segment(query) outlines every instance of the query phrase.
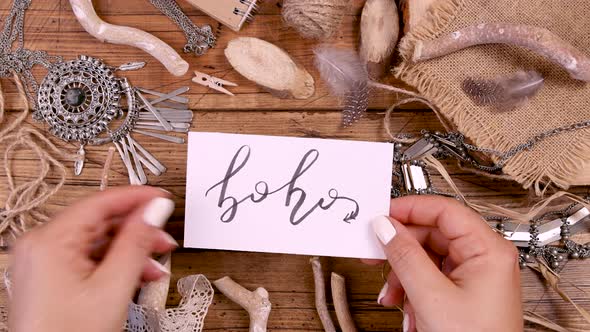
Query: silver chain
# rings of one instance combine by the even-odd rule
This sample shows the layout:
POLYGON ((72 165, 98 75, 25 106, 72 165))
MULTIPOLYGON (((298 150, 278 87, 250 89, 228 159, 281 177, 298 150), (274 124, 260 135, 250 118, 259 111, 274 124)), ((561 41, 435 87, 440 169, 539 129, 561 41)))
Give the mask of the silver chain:
POLYGON ((30 5, 32 0, 14 0, 12 7, 9 13, 5 18, 3 30, 0 34, 0 77, 11 77, 13 73, 19 75, 23 82, 27 96, 32 105, 36 105, 36 97, 38 85, 31 71, 34 66, 39 64, 47 68, 51 67, 53 62, 61 61, 61 57, 50 56, 44 51, 39 51, 29 50, 24 48, 24 23, 25 13, 30 5))
POLYGON ((463 143, 468 150, 486 153, 498 156, 499 160, 496 165, 501 168, 513 157, 523 151, 532 149, 536 144, 550 137, 556 136, 560 134, 588 128, 590 127, 590 120, 586 120, 556 128, 538 134, 527 141, 512 148, 504 153, 492 149, 484 148, 480 148, 467 143, 463 143))
POLYGON ((175 0, 149 0, 152 5, 153 5, 179 26, 184 33, 187 40, 187 43, 183 49, 185 53, 194 53, 197 55, 202 55, 210 48, 214 47, 216 42, 216 37, 214 34, 210 25, 205 25, 201 27, 197 27, 183 11, 178 5, 175 0))

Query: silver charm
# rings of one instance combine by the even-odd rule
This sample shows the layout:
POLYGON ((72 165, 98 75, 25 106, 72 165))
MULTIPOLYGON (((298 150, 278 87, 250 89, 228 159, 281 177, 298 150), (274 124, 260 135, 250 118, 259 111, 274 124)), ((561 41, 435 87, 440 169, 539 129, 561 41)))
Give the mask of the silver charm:
POLYGON ((83 167, 84 167, 85 160, 85 156, 86 154, 84 149, 84 145, 81 145, 79 150, 78 153, 79 157, 80 155, 80 159, 75 162, 74 168, 74 172, 76 176, 77 176, 81 175, 83 167))
POLYGON ((40 86, 37 99, 39 108, 34 112, 35 118, 44 120, 49 126, 49 131, 58 138, 68 142, 80 142, 78 154, 81 158, 75 162, 74 171, 76 175, 80 175, 84 165, 85 145, 101 145, 113 142, 128 172, 130 183, 134 185, 147 184, 147 177, 144 167, 158 177, 167 169, 131 136, 138 129, 140 134, 179 144, 184 143, 183 138, 157 133, 157 131, 187 133, 193 120, 192 113, 188 108, 188 98, 179 96, 190 88, 184 87, 167 94, 149 90, 132 87, 126 79, 115 76, 114 72, 140 69, 146 64, 137 62, 125 64, 117 68, 108 66, 100 60, 82 55, 76 60, 56 63, 50 70, 40 86), (122 123, 115 129, 111 128, 115 119, 122 119, 122 123), (155 96, 152 100, 143 93, 155 96))

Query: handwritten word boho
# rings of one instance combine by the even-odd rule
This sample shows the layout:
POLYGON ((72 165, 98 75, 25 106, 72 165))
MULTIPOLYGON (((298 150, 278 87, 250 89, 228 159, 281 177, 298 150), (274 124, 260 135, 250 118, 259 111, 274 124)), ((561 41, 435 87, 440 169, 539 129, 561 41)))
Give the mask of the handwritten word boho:
POLYGON ((321 198, 308 209, 303 208, 308 196, 305 190, 297 185, 297 181, 304 177, 306 172, 317 163, 320 156, 319 150, 312 149, 305 153, 288 182, 274 190, 270 189, 270 185, 264 181, 257 182, 251 193, 242 198, 231 196, 231 180, 239 176, 248 176, 242 172, 251 157, 251 147, 245 144, 237 150, 230 163, 223 179, 216 183, 207 190, 205 197, 218 188, 219 193, 217 204, 219 208, 225 209, 219 219, 225 223, 230 223, 236 218, 241 204, 262 204, 270 195, 285 195, 284 207, 292 208, 289 220, 292 225, 299 225, 313 213, 319 209, 325 211, 336 207, 349 210, 342 219, 347 224, 358 217, 360 210, 358 202, 351 198, 339 195, 337 189, 333 188, 327 192, 327 198, 321 198))

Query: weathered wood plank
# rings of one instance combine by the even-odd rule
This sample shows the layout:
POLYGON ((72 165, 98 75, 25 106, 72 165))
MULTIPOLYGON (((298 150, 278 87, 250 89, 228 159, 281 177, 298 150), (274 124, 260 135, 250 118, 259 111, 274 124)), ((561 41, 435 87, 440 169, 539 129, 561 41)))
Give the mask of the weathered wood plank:
MULTIPOLYGON (((195 110, 195 119, 192 130, 199 131, 329 138, 374 141, 387 141, 383 126, 383 111, 400 97, 376 91, 371 99, 371 111, 361 122, 350 128, 340 127, 340 100, 331 96, 313 66, 312 49, 319 42, 301 39, 294 30, 283 25, 280 16, 281 0, 262 1, 260 14, 238 34, 223 28, 217 47, 201 58, 183 54, 193 69, 213 74, 239 84, 233 91, 238 95, 234 99, 190 83, 191 74, 178 78, 172 77, 156 60, 133 48, 100 43, 83 31, 73 16, 67 0, 34 1, 26 20, 26 42, 28 47, 46 50, 69 60, 82 53, 102 58, 111 65, 132 61, 145 61, 149 64, 144 70, 125 74, 135 85, 158 90, 171 90, 190 84, 191 108, 195 110), (317 82, 316 96, 304 101, 276 99, 232 70, 222 53, 225 45, 236 36, 252 36, 268 40, 282 47, 311 72, 317 82)), ((173 259, 173 281, 190 274, 203 273, 212 280, 227 274, 250 289, 264 285, 270 292, 274 308, 271 314, 270 330, 299 331, 322 331, 314 306, 312 277, 307 256, 297 256, 215 251, 186 250, 175 253, 173 259)), ((401 330, 401 315, 398 311, 380 308, 375 301, 382 284, 380 268, 362 265, 357 260, 325 258, 324 263, 326 271, 337 271, 347 278, 351 311, 360 329, 367 331, 401 330)), ((146 0, 95 0, 97 13, 110 23, 134 26, 153 33, 179 50, 184 44, 184 35, 146 0)), ((178 209, 165 229, 182 242, 185 200, 186 145, 176 145, 137 135, 140 142, 170 168, 164 176, 150 178, 152 184, 166 188, 173 193, 178 209)), ((528 193, 515 183, 484 178, 462 170, 450 161, 446 166, 459 188, 469 199, 516 207, 532 206, 528 193)), ((525 307, 572 329, 588 330, 588 326, 572 307, 544 285, 534 272, 523 271, 523 292, 525 307)), ((103 147, 89 147, 87 165, 81 177, 74 177, 69 166, 66 185, 45 207, 52 215, 80 198, 98 190, 99 179, 107 148, 103 147)), ((208 314, 205 327, 207 331, 247 331, 248 321, 246 312, 217 293, 208 314)), ((580 305, 590 311, 588 262, 567 263, 561 287, 580 305)), ((432 112, 419 110, 420 105, 410 105, 407 109, 395 113, 392 119, 392 131, 417 134, 422 129, 443 129, 432 112)), ((338 35, 329 42, 353 49, 358 43, 358 17, 364 1, 355 0, 338 35)), ((14 163, 16 181, 28 181, 35 177, 37 164, 32 152, 20 150, 9 159, 14 163)), ((116 156, 111 175, 111 185, 118 186, 129 183, 122 164, 116 156)), ((12 83, 2 80, 8 108, 15 111, 21 107, 12 83)), ((182 0, 180 4, 196 23, 216 25, 214 21, 182 0)), ((4 170, 0 166, 0 203, 5 200, 7 189, 4 170)), ((443 192, 450 188, 439 175, 433 175, 434 184, 443 192)), ((180 299, 174 286, 167 303, 174 307, 180 299)), ((0 1, 0 18, 5 15, 12 1, 0 1)), ((55 143, 73 153, 76 146, 52 139, 55 143)), ((27 125, 43 130, 43 125, 29 120, 27 125)), ((6 264, 7 254, 0 254, 0 269, 6 264)), ((35 72, 39 80, 44 76, 44 70, 38 67, 35 72)), ((575 193, 587 194, 588 188, 574 188, 575 193)), ((52 173, 48 182, 55 183, 59 175, 52 173)), ((541 330, 533 325, 527 325, 527 331, 541 330)), ((0 296, 0 306, 6 303, 6 296, 0 296)), ((12 112, 7 121, 13 120, 17 112, 12 112)), ((390 77, 389 83, 402 85, 390 77)), ((587 235, 578 240, 587 241, 587 235)), ((331 300, 328 307, 333 311, 331 300)))
MULTIPOLYGON (((44 50, 68 60, 80 54, 85 54, 100 58, 110 65, 116 65, 132 61, 146 61, 149 67, 136 73, 124 73, 133 84, 147 88, 173 90, 182 86, 191 86, 191 91, 187 94, 191 99, 191 108, 213 110, 245 110, 249 109, 270 110, 306 109, 333 110, 341 108, 339 99, 331 96, 319 76, 313 65, 312 49, 318 42, 302 39, 294 30, 283 26, 281 15, 262 15, 239 34, 228 29, 223 29, 216 47, 201 57, 182 55, 191 64, 191 72, 180 78, 170 75, 162 65, 148 55, 132 47, 101 43, 85 32, 76 20, 68 5, 54 6, 45 5, 43 10, 28 12, 25 38, 27 47, 44 50), (307 100, 281 100, 280 102, 255 84, 247 80, 233 70, 225 58, 223 51, 228 42, 239 36, 253 36, 272 42, 285 49, 298 62, 310 71, 316 80, 316 94, 307 100), (231 89, 237 96, 232 98, 190 82, 193 69, 213 74, 240 85, 231 89)), ((135 10, 125 8, 124 2, 110 1, 98 2, 106 5, 103 19, 114 24, 123 24, 139 28, 154 34, 179 51, 184 45, 184 36, 173 23, 155 10, 144 11, 152 5, 144 4, 135 10)), ((359 37, 358 16, 349 16, 344 19, 340 32, 331 42, 342 47, 355 48, 359 37)), ((390 93, 375 91, 369 107, 385 109, 400 97, 390 93)), ((11 84, 4 84, 7 95, 7 108, 12 109, 19 107, 14 88, 11 84)), ((215 26, 215 22, 206 16, 198 19, 199 24, 207 23, 215 26)), ((38 80, 42 80, 44 69, 38 68, 35 72, 38 80)), ((390 79, 391 83, 403 86, 399 81, 390 79)), ((138 1, 132 1, 133 4, 142 4, 138 1)))

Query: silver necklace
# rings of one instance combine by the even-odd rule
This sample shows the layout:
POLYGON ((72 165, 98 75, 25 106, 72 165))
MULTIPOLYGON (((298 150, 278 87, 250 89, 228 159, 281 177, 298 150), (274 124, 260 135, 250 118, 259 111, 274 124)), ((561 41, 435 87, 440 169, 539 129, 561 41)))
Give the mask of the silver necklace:
POLYGON ((133 134, 139 134, 175 143, 185 143, 183 138, 169 135, 168 132, 188 132, 193 116, 188 107, 188 98, 179 96, 189 88, 182 88, 168 94, 132 87, 126 78, 116 77, 117 72, 142 69, 146 63, 130 63, 117 67, 110 67, 98 59, 82 55, 77 59, 64 62, 61 58, 48 56, 46 52, 28 50, 24 48, 24 19, 26 11, 31 4, 31 0, 14 0, 0 36, 0 77, 7 77, 16 72, 25 82, 27 96, 36 107, 33 113, 33 118, 48 124, 50 133, 66 142, 77 142, 81 145, 77 153, 81 156, 74 166, 75 175, 81 174, 84 164, 85 146, 113 143, 117 149, 127 169, 131 184, 144 184, 148 182, 144 167, 154 174, 159 175, 166 171, 166 167, 134 139, 133 134), (39 63, 49 70, 42 83, 39 86, 31 72, 32 67, 39 63), (120 123, 116 128, 112 128, 118 119, 120 123))
POLYGON ((214 47, 216 42, 216 37, 214 34, 210 25, 205 25, 201 27, 197 27, 178 5, 175 0, 150 0, 151 3, 164 14, 172 20, 184 32, 187 42, 183 50, 186 53, 194 53, 197 55, 202 55, 210 48, 214 47))
POLYGON ((146 63, 130 63, 117 67, 110 67, 98 59, 82 55, 76 60, 58 62, 52 66, 40 86, 38 94, 38 109, 33 115, 49 124, 50 133, 67 142, 78 142, 80 146, 78 153, 81 159, 75 163, 75 174, 80 175, 84 166, 85 146, 113 143, 117 149, 127 169, 131 184, 147 184, 147 178, 144 167, 157 176, 166 171, 166 167, 134 139, 132 134, 136 133, 179 144, 184 143, 184 139, 161 132, 188 132, 193 118, 192 112, 188 108, 188 98, 180 97, 182 93, 187 92, 189 88, 182 88, 168 94, 132 87, 126 78, 117 77, 115 73, 121 71, 137 70, 143 68, 146 63), (111 128, 117 118, 122 122, 115 128, 111 128), (156 96, 150 99, 146 95, 156 96))
POLYGON ((61 60, 61 57, 50 56, 44 51, 35 51, 24 48, 24 22, 26 9, 30 6, 32 0, 15 0, 12 5, 11 9, 5 19, 3 29, 0 35, 0 77, 11 77, 13 73, 17 73, 23 82, 27 96, 32 106, 35 104, 38 85, 31 71, 35 65, 41 65, 48 68, 55 62, 61 60))

